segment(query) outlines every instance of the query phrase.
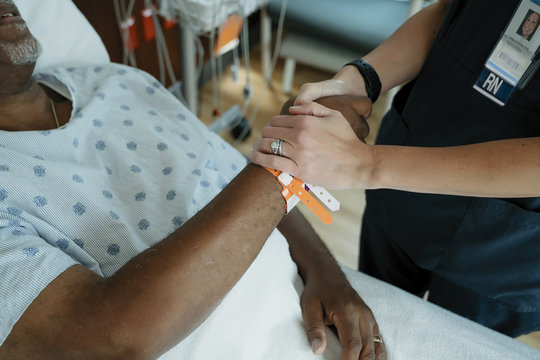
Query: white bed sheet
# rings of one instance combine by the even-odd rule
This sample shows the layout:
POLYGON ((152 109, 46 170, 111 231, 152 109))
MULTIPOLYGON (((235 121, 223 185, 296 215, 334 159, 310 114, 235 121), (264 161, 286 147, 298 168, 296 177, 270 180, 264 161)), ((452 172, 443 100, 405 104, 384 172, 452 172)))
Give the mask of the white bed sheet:
POLYGON ((540 352, 521 343, 509 337, 480 325, 378 280, 349 269, 344 269, 347 276, 353 286, 360 294, 373 311, 376 317, 387 345, 390 360, 435 360, 468 360, 503 360, 540 359, 540 352))
MULTIPOLYGON (((223 360, 291 360, 340 359, 341 347, 333 333, 328 331, 329 345, 324 356, 313 356, 304 331, 299 302, 302 285, 288 251, 286 240, 276 230, 270 238, 254 263, 206 322, 175 348, 159 360, 185 359, 194 360, 218 359, 223 360)), ((348 278, 375 314, 388 350, 388 360, 525 360, 540 359, 539 352, 513 339, 465 319, 392 286, 350 269, 344 269, 348 278)))

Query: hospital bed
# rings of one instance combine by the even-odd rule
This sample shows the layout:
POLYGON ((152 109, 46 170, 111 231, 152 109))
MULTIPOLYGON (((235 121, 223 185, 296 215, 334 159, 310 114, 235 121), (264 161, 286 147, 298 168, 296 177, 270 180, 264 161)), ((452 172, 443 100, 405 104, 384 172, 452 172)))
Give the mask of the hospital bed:
MULTIPOLYGON (((329 345, 323 357, 312 355, 304 332, 299 303, 299 295, 302 285, 294 264, 290 258, 286 242, 276 230, 271 236, 258 257, 246 273, 207 320, 180 344, 160 359, 179 359, 200 360, 217 359, 234 360, 339 359, 340 346, 335 336, 329 331, 329 345)), ((348 278, 375 314, 391 360, 478 360, 513 360, 540 359, 540 352, 503 335, 481 326, 382 282, 352 270, 343 268, 348 278)), ((70 0, 15 0, 32 31, 42 43, 44 52, 37 65, 36 72, 57 66, 69 66, 87 63, 101 63, 110 61, 106 50, 98 35, 70 0)))

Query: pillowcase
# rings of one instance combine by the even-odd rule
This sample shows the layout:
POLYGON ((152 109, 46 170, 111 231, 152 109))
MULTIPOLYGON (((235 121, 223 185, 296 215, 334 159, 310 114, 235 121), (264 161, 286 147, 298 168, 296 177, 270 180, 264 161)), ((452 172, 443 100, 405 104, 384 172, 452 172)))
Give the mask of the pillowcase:
POLYGON ((71 0, 13 0, 18 8, 32 33, 40 42, 43 48, 43 52, 37 62, 34 72, 39 72, 52 67, 111 62, 110 58, 100 37, 85 17, 71 0))

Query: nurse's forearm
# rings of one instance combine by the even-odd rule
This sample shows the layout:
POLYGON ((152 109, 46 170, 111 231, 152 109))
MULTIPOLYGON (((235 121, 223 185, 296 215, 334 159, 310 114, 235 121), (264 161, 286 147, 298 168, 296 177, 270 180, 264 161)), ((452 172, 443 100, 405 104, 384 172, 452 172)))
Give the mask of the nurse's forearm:
MULTIPOLYGON (((434 41, 450 2, 446 0, 440 0, 421 10, 407 21, 382 44, 364 57, 376 70, 382 83, 382 94, 390 89, 414 78, 419 72, 434 41)), ((344 68, 334 77, 340 79, 347 79, 346 83, 356 78, 356 84, 349 83, 349 87, 355 88, 358 95, 366 95, 364 83, 362 78, 354 67, 349 66, 344 68)))
POLYGON ((540 196, 540 138, 526 138, 494 141, 476 144, 452 147, 431 148, 377 145, 373 147, 372 170, 366 188, 386 188, 416 192, 485 197, 529 197, 540 196))

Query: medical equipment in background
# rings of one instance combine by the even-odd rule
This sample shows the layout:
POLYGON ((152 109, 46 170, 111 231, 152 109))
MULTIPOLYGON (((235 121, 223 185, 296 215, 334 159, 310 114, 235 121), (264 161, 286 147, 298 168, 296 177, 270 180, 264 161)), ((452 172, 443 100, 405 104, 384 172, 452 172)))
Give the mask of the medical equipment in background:
MULTIPOLYGON (((184 99, 171 62, 160 19, 158 17, 156 8, 151 0, 144 0, 144 8, 141 12, 142 23, 145 41, 156 40, 156 48, 160 73, 159 78, 161 83, 165 85, 168 76, 172 84, 169 91, 178 98, 185 103, 184 99)), ((135 22, 135 18, 133 12, 136 0, 129 0, 129 4, 124 0, 114 0, 114 7, 122 38, 123 50, 123 63, 136 67, 137 65, 134 51, 138 46, 138 37, 136 33, 135 22)), ((163 23, 165 27, 169 28, 177 23, 171 19, 163 19, 163 23)))
MULTIPOLYGON (((215 118, 215 122, 208 127, 218 133, 230 127, 233 136, 238 142, 249 136, 251 124, 254 120, 266 91, 261 94, 249 120, 245 117, 253 92, 251 85, 251 71, 249 55, 249 31, 248 16, 259 8, 264 12, 264 7, 271 0, 157 0, 157 5, 151 0, 144 0, 145 9, 141 12, 142 24, 145 40, 155 39, 160 72, 159 79, 164 85, 168 78, 173 85, 168 89, 185 104, 192 112, 197 113, 197 86, 203 70, 205 51, 201 41, 201 36, 208 36, 210 45, 210 65, 212 76, 212 113, 215 118), (223 73, 223 55, 232 51, 233 59, 231 73, 235 83, 239 81, 240 56, 238 51, 241 46, 246 76, 243 91, 243 104, 236 105, 224 112, 222 87, 223 73), (182 81, 177 81, 170 58, 158 13, 166 26, 173 19, 179 19, 181 32, 182 81)), ((123 41, 123 63, 133 66, 137 66, 134 50, 138 47, 133 11, 136 0, 114 0, 114 6, 123 41)), ((281 20, 271 70, 275 66, 281 40, 283 22, 281 20)), ((283 19, 288 0, 283 0, 283 19)), ((261 41, 269 41, 270 36, 266 33, 261 41)), ((267 87, 271 78, 267 75, 267 87)), ((268 65, 263 65, 267 74, 268 65)))
MULTIPOLYGON (((249 35, 248 16, 257 9, 265 6, 270 0, 160 0, 160 14, 168 17, 177 16, 181 19, 182 33, 182 55, 185 63, 183 72, 184 92, 189 106, 194 112, 197 107, 196 102, 196 84, 200 75, 200 70, 196 72, 196 77, 191 77, 194 61, 193 40, 189 41, 190 36, 196 43, 201 35, 208 35, 210 40, 210 63, 212 71, 213 97, 213 114, 217 118, 209 127, 217 133, 228 127, 232 129, 232 134, 238 142, 241 141, 249 135, 251 125, 262 102, 263 93, 260 97, 249 121, 245 117, 249 102, 252 96, 252 90, 250 82, 249 41, 249 35), (241 106, 233 106, 227 112, 223 113, 221 85, 223 70, 223 53, 233 50, 233 64, 231 68, 233 79, 238 80, 238 70, 239 64, 238 49, 241 45, 246 73, 246 81, 243 91, 244 102, 241 106), (238 31, 238 25, 241 21, 241 37, 238 31), (218 44, 215 43, 216 31, 218 35, 218 44), (235 34, 231 39, 224 34, 235 34), (227 40, 220 44, 223 37, 227 40)), ((288 0, 283 0, 283 18, 288 0)), ((274 67, 279 51, 275 51, 274 62, 274 67)), ((281 41, 279 34, 276 49, 281 41)), ((199 52, 199 64, 202 65, 201 56, 199 52)))

